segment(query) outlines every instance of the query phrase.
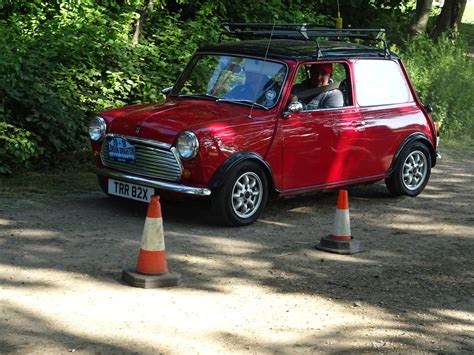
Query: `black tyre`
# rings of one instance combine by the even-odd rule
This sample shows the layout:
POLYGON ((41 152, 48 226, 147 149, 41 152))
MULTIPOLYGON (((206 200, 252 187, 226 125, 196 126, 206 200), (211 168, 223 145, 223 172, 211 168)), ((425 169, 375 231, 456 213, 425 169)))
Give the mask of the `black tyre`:
POLYGON ((265 174, 262 169, 257 163, 251 161, 247 161, 242 163, 232 170, 221 187, 212 192, 212 204, 213 216, 220 224, 224 224, 228 226, 243 226, 251 224, 257 220, 266 206, 268 195, 268 182, 265 174))
POLYGON ((428 182, 431 171, 431 156, 428 147, 424 144, 420 142, 414 142, 407 145, 402 151, 396 162, 394 169, 389 178, 385 179, 386 186, 393 196, 398 196, 405 195, 413 197, 422 192, 428 182))

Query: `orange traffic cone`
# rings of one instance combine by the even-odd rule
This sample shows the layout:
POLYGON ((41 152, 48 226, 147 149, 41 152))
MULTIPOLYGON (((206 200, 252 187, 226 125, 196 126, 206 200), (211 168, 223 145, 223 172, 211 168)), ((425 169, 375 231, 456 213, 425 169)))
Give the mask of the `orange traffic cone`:
POLYGON ((348 194, 348 190, 340 190, 339 193, 335 219, 333 229, 333 234, 322 238, 319 244, 315 245, 317 249, 340 254, 354 254, 362 251, 362 242, 354 239, 351 235, 350 220, 349 209, 348 194))
POLYGON ((159 196, 152 196, 149 204, 143 232, 142 241, 135 272, 131 271, 123 270, 122 275, 122 280, 132 286, 146 288, 168 287, 178 285, 180 280, 180 275, 168 272, 166 252, 165 248, 163 226, 161 212, 161 208, 159 200, 159 196))

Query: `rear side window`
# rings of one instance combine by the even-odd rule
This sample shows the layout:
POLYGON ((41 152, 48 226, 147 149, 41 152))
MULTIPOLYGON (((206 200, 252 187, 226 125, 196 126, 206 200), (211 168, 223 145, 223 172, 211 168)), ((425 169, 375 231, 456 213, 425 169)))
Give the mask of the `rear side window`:
POLYGON ((412 96, 404 76, 397 62, 387 60, 360 60, 355 63, 354 68, 356 92, 357 96, 357 101, 360 106, 366 106, 381 105, 403 103, 412 101, 412 96))

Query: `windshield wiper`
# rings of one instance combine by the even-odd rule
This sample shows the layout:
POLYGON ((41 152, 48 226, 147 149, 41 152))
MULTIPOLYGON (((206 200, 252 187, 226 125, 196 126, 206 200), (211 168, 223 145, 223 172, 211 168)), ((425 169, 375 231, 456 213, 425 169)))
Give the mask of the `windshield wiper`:
POLYGON ((214 100, 215 100, 219 99, 215 96, 205 93, 199 93, 197 94, 180 94, 179 97, 183 97, 200 98, 206 98, 214 100))
POLYGON ((217 102, 228 102, 242 104, 249 105, 253 105, 267 110, 269 109, 265 106, 257 103, 251 100, 245 99, 230 99, 220 98, 215 101, 217 102))

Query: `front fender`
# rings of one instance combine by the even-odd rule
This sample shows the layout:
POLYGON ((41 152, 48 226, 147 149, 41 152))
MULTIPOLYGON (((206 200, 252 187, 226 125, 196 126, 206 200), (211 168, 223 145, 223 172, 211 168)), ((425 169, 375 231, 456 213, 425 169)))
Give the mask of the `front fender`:
POLYGON ((258 154, 254 152, 247 151, 243 151, 235 154, 229 157, 219 168, 215 173, 212 178, 208 187, 212 190, 216 189, 221 187, 229 173, 238 165, 244 161, 249 160, 255 161, 259 164, 266 175, 270 186, 276 191, 276 186, 274 182, 271 168, 267 162, 258 154))

